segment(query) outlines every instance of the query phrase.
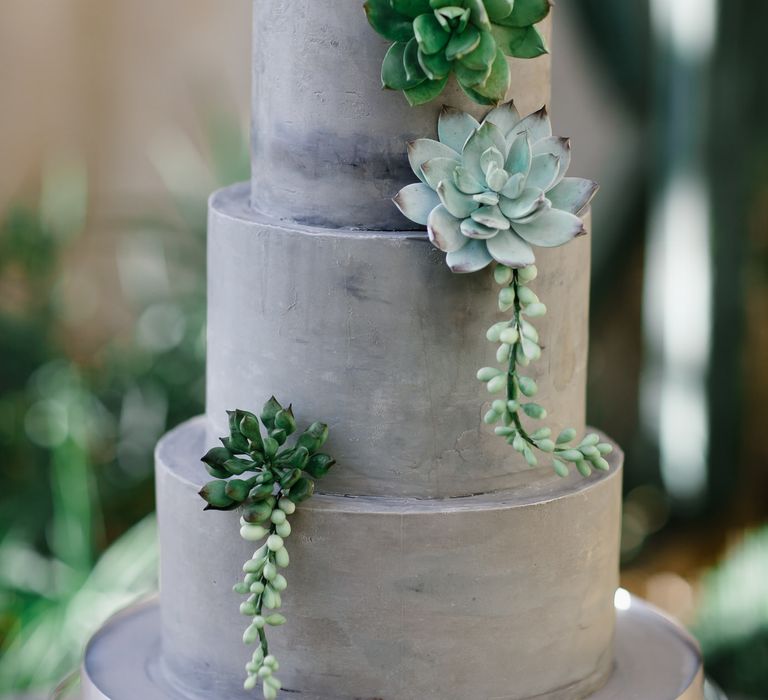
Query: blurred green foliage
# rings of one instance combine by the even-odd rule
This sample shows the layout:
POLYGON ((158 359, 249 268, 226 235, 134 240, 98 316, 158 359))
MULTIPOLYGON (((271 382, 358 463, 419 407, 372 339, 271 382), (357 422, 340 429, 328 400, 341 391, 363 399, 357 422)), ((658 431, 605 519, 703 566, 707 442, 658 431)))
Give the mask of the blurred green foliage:
POLYGON ((120 222, 118 256, 122 298, 116 301, 135 317, 131 338, 76 356, 67 319, 73 312, 59 285, 65 255, 76 250, 85 227, 88 198, 84 168, 75 161, 51 164, 44 175, 41 197, 34 206, 17 206, 0 218, 0 447, 3 484, 0 501, 0 691, 49 687, 78 665, 84 642, 103 620, 128 602, 155 589, 157 562, 153 510, 152 468, 154 444, 166 429, 202 411, 204 390, 205 246, 206 199, 211 188, 248 177, 248 151, 242 131, 233 120, 218 118, 209 121, 209 152, 201 154, 183 134, 170 135, 152 156, 169 192, 169 203, 139 219, 120 222))

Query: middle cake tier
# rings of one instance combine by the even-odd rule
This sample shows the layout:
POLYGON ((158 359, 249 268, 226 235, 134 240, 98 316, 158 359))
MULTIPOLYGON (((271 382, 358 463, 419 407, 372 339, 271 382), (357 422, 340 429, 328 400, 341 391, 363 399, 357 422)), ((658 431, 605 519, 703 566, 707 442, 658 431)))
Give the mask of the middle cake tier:
MULTIPOLYGON (((212 197, 209 210, 207 415, 211 437, 227 434, 227 409, 257 410, 272 393, 281 401, 293 401, 300 426, 319 419, 331 425, 327 449, 340 463, 323 481, 323 491, 337 494, 434 498, 471 495, 510 489, 539 488, 558 479, 548 465, 533 469, 482 421, 491 398, 475 375, 481 366, 496 365, 495 346, 484 337, 489 326, 510 317, 497 309, 497 288, 488 270, 468 275, 451 274, 441 253, 419 232, 366 232, 308 227, 276 221, 250 209, 247 183, 221 190, 212 197)), ((550 411, 545 423, 556 433, 567 426, 584 431, 590 247, 588 236, 561 248, 536 250, 541 274, 531 287, 548 306, 548 314, 536 322, 543 348, 543 357, 528 370, 540 388, 536 399, 550 411)))

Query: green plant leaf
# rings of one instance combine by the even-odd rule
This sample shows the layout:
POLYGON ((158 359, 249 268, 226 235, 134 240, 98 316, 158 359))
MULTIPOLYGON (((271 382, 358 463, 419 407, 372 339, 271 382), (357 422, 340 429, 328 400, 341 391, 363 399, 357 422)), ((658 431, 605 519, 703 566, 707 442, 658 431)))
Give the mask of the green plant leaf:
POLYGON ((481 41, 481 32, 473 25, 468 25, 464 31, 452 35, 445 49, 446 58, 450 61, 463 57, 475 49, 481 41))
POLYGON ((420 49, 418 56, 420 64, 428 79, 433 80, 437 80, 446 77, 450 74, 452 67, 452 63, 445 58, 445 54, 441 51, 431 55, 424 54, 420 49))
POLYGON ((434 14, 430 13, 421 15, 414 20, 413 26, 416 39, 422 52, 428 55, 436 54, 444 49, 450 38, 450 33, 446 31, 438 21, 434 14))
POLYGON ((434 99, 442 93, 447 83, 448 77, 436 80, 426 80, 416 87, 404 90, 405 96, 411 106, 415 106, 427 103, 434 99))
POLYGON ((497 43, 507 56, 521 58, 535 58, 541 55, 548 53, 548 49, 542 36, 536 28, 531 26, 524 28, 520 28, 495 25, 492 30, 497 43))
POLYGON ((419 48, 417 40, 414 38, 409 41, 405 48, 403 56, 403 62, 406 75, 409 82, 419 84, 425 80, 426 76, 419 62, 418 56, 419 48))
POLYGON ((429 0, 390 0, 391 7, 395 12, 413 19, 425 13, 433 14, 431 10, 429 0))
POLYGON ((551 5, 551 0, 515 0, 512 12, 507 16, 499 20, 495 20, 497 24, 500 24, 511 27, 525 28, 530 27, 546 18, 550 11, 551 5))
POLYGON ((413 28, 411 19, 394 11, 387 0, 367 0, 364 7, 369 23, 382 36, 392 41, 409 41, 413 36, 413 28))
POLYGON ((496 23, 510 15, 513 9, 514 4, 514 0, 484 0, 485 7, 491 22, 496 23))
POLYGON ((488 66, 492 64, 495 58, 497 49, 496 41, 490 31, 483 31, 481 34, 481 39, 477 47, 472 51, 459 60, 461 64, 474 71, 487 71, 488 66))
POLYGON ((397 42, 391 45, 383 61, 381 74, 382 86, 388 88, 395 90, 405 90, 419 85, 425 78, 413 81, 408 78, 405 68, 404 61, 404 54, 407 43, 403 42, 397 42))
POLYGON ((491 73, 492 63, 490 63, 482 70, 473 70, 467 67, 462 60, 455 63, 456 78, 462 87, 473 88, 486 82, 491 73))

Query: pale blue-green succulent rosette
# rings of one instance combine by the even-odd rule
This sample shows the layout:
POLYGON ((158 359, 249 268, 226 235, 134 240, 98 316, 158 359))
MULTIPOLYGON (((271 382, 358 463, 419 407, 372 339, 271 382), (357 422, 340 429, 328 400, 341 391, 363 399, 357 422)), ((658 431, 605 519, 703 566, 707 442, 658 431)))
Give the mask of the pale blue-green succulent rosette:
POLYGON ((572 158, 569 139, 553 136, 546 107, 522 119, 512 101, 491 110, 481 124, 470 115, 448 107, 443 107, 438 124, 439 141, 419 138, 408 145, 410 165, 421 182, 405 186, 393 200, 405 217, 426 226, 430 241, 447 255, 447 263, 453 272, 468 273, 483 269, 494 260, 510 268, 523 268, 536 262, 533 247, 558 247, 587 232, 581 215, 599 188, 592 180, 565 176, 572 158))

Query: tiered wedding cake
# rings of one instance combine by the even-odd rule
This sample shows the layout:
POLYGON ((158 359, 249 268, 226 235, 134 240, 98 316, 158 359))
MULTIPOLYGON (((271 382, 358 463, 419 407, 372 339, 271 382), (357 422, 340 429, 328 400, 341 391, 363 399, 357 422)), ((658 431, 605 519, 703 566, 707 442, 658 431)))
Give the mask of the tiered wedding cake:
MULTIPOLYGON (((493 357, 484 332, 499 319, 492 276, 451 274, 441 253, 392 205, 391 196, 414 179, 405 152, 408 140, 433 136, 443 102, 480 118, 487 111, 451 85, 439 99, 416 108, 379 84, 379 70, 387 43, 371 31, 359 1, 333 0, 268 0, 255 3, 253 64, 252 181, 217 192, 210 201, 208 276, 208 411, 165 436, 156 453, 161 556, 161 599, 123 614, 105 627, 89 646, 83 671, 85 697, 120 700, 248 698, 241 671, 251 655, 242 642, 244 624, 232 587, 254 547, 238 537, 238 511, 204 513, 198 491, 207 479, 199 457, 228 431, 227 409, 257 410, 271 393, 294 403, 300 427, 320 417, 330 424, 329 450, 338 461, 314 498, 300 505, 292 521, 290 586, 282 598, 287 624, 270 631, 270 648, 281 664, 282 697, 384 700, 701 698, 701 671, 694 645, 673 625, 638 602, 621 606, 616 626, 622 454, 616 448, 608 457, 609 471, 559 478, 548 465, 532 468, 482 421, 490 399, 475 373, 493 357)), ((568 425, 584 432, 590 240, 585 236, 564 247, 537 250, 538 279, 532 285, 550 311, 538 324, 545 355, 530 370, 556 432, 568 425)), ((510 97, 525 115, 549 102, 549 57, 511 61, 510 97)))

